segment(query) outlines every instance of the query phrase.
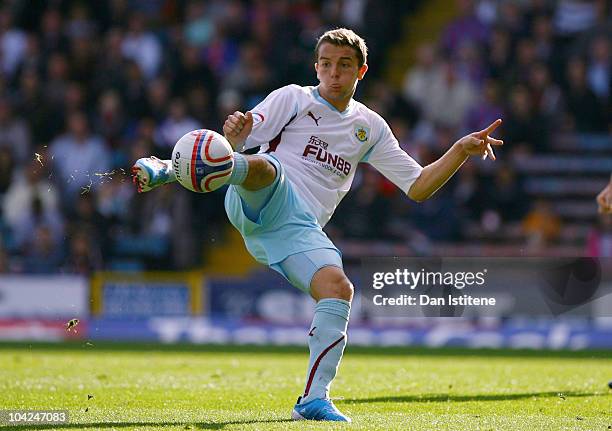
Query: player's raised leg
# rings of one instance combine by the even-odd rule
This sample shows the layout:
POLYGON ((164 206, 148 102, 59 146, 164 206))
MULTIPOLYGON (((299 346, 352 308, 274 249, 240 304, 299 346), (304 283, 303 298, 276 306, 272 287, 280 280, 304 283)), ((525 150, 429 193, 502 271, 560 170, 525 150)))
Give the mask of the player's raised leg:
POLYGON ((329 398, 329 391, 331 383, 335 377, 347 342, 347 328, 353 291, 353 287, 340 266, 325 266, 316 272, 310 286, 311 294, 317 302, 308 340, 310 352, 310 357, 304 394, 299 398, 292 412, 292 418, 296 420, 306 419, 315 420, 344 421, 352 421, 340 412, 329 398))
MULTIPOLYGON (((265 158, 255 155, 245 155, 238 153, 233 153, 233 165, 231 174, 228 178, 227 183, 230 184, 240 185, 245 189, 251 191, 256 191, 264 188, 271 184, 275 179, 276 171, 273 165, 268 162, 265 158)), ((131 170, 133 177, 133 181, 138 187, 138 192, 147 192, 162 185, 177 181, 173 168, 171 160, 161 160, 154 156, 137 159, 131 170)))

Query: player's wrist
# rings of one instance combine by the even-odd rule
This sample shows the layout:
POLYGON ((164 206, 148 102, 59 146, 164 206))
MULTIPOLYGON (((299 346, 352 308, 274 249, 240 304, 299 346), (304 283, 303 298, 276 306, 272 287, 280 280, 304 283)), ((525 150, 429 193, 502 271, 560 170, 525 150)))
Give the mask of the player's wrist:
POLYGON ((467 159, 471 154, 466 144, 462 138, 454 143, 452 148, 450 149, 457 152, 463 157, 467 159))
POLYGON ((226 135, 224 135, 225 138, 229 143, 234 150, 235 151, 240 151, 244 146, 244 141, 241 141, 234 139, 231 138, 226 135))

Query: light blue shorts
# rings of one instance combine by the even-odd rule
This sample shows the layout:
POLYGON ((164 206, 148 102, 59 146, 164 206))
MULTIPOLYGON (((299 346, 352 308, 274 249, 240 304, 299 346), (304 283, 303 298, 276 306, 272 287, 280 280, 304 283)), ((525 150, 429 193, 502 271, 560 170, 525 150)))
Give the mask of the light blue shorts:
POLYGON ((244 204, 235 186, 231 185, 228 189, 225 198, 225 208, 230 222, 241 233, 248 251, 259 262, 269 266, 280 273, 298 288, 308 292, 311 278, 317 270, 325 266, 335 266, 342 267, 341 254, 323 231, 316 218, 308 209, 294 190, 292 183, 287 178, 281 163, 271 154, 258 154, 265 157, 276 167, 277 173, 276 179, 270 187, 274 188, 273 193, 254 221, 247 217, 244 210, 244 204), (316 253, 309 253, 299 257, 295 255, 320 249, 327 249, 316 253))
POLYGON ((328 249, 318 249, 297 253, 289 256, 279 263, 270 265, 270 267, 278 272, 282 275, 293 285, 306 293, 310 293, 310 287, 312 279, 317 271, 322 268, 329 266, 333 266, 343 268, 342 262, 340 254, 337 250, 326 248, 328 249))

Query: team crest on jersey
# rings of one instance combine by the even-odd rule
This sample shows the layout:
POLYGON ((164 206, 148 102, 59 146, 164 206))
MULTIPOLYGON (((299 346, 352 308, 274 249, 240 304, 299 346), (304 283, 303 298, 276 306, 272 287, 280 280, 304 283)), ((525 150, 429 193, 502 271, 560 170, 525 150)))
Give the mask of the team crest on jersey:
POLYGON ((367 141, 369 139, 370 129, 370 128, 359 124, 355 126, 355 130, 354 132, 355 136, 359 141, 363 143, 367 141))

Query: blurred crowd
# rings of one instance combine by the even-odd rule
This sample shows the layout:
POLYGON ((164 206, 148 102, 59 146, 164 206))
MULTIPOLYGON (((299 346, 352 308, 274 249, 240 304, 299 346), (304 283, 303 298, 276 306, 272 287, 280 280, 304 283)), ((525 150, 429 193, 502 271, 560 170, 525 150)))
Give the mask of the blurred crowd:
MULTIPOLYGON (((0 271, 45 273, 58 271, 84 273, 102 269, 183 269, 201 265, 207 250, 221 240, 226 226, 222 190, 203 197, 171 185, 137 196, 128 171, 134 159, 152 154, 168 159, 175 141, 187 131, 203 127, 219 130, 228 113, 250 109, 275 88, 287 84, 316 85, 312 52, 318 35, 331 27, 348 26, 364 36, 370 49, 368 77, 359 85, 357 98, 387 118, 401 145, 424 165, 432 161, 463 133, 484 127, 495 118, 504 117, 503 138, 512 144, 512 158, 550 150, 550 137, 559 132, 610 133, 612 57, 610 43, 610 8, 606 1, 457 1, 458 17, 418 47, 416 61, 406 73, 401 93, 385 81, 390 49, 405 35, 404 19, 420 7, 423 1, 325 0, 128 0, 84 1, 52 0, 35 2, 3 1, 0 13, 0 271)), ((351 194, 343 203, 345 216, 329 225, 332 237, 397 241, 464 241, 466 221, 479 220, 488 225, 528 218, 531 206, 511 165, 498 162, 493 171, 480 163, 465 164, 459 176, 431 200, 418 206, 408 202, 395 188, 370 169, 361 169, 351 194)))

